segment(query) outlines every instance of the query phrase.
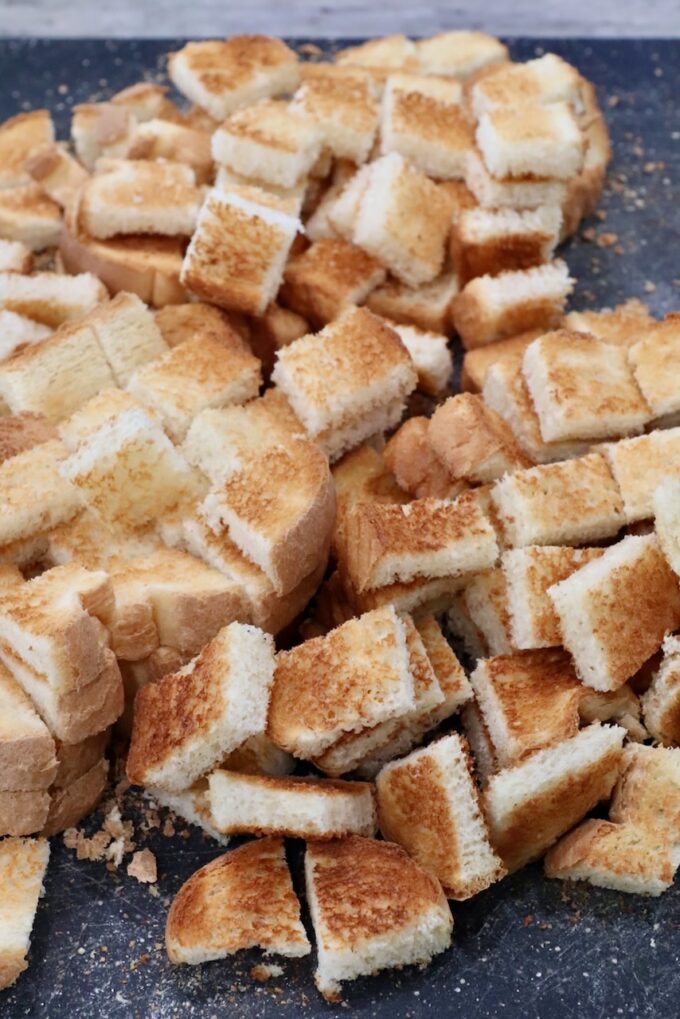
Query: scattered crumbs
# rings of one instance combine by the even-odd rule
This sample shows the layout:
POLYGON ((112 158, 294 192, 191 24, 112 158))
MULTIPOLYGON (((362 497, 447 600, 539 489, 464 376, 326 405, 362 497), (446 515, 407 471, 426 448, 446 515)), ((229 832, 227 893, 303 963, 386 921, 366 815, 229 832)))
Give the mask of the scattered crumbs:
POLYGON ((530 926, 534 921, 534 918, 532 914, 528 914, 524 916, 523 921, 523 926, 526 927, 530 926))
POLYGON ((600 247, 610 247, 616 244, 619 239, 618 234, 611 232, 603 232, 596 237, 596 244, 600 247))
POLYGON ((542 922, 538 924, 538 926, 540 930, 551 930, 552 928, 552 924, 548 922, 542 922))
POLYGON ((275 964, 268 964, 262 963, 253 966, 250 971, 250 975, 252 979, 258 982, 265 982, 270 979, 282 976, 284 972, 283 968, 279 965, 275 964))
POLYGON ((127 867, 127 874, 132 877, 136 878, 139 882, 152 884, 157 881, 157 865, 155 856, 148 848, 134 853, 132 859, 127 867))
POLYGON ((594 227, 588 227, 582 231, 582 235, 583 239, 589 242, 593 242, 596 237, 596 232, 594 227))
POLYGON ((618 105, 620 101, 620 97, 616 95, 612 95, 608 97, 608 104, 610 108, 614 108, 618 105))
POLYGON ((143 951, 138 958, 130 963, 130 970, 134 972, 141 966, 149 963, 151 958, 149 954, 143 951))
POLYGON ((165 821, 163 826, 162 833, 166 837, 171 837, 175 835, 176 831, 174 824, 171 818, 169 816, 165 821))
POLYGON ((646 281, 644 285, 644 289, 645 293, 655 293, 657 289, 656 284, 650 281, 646 281))

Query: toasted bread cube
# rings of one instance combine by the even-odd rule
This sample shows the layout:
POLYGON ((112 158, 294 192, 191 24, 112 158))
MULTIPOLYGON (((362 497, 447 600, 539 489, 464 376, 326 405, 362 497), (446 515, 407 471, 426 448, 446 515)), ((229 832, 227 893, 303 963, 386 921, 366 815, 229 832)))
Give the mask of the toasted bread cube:
POLYGON ((39 900, 44 891, 43 884, 50 853, 49 840, 42 838, 31 839, 9 838, 0 842, 0 880, 4 893, 0 910, 0 928, 2 935, 0 942, 0 989, 10 987, 28 966, 27 957, 32 929, 39 900))
POLYGON ((337 317, 350 306, 362 304, 373 289, 384 281, 386 272, 380 262, 359 248, 340 239, 321 239, 312 244, 307 250, 289 262, 284 273, 284 281, 280 293, 280 300, 308 320, 315 327, 320 328, 337 317))
POLYGON ((98 171, 84 187, 80 202, 80 221, 84 230, 96 239, 107 239, 119 234, 147 234, 175 236, 191 236, 196 226, 200 203, 200 193, 197 189, 193 169, 181 163, 157 162, 141 160, 115 160, 98 171))
POLYGON ((262 191, 241 188, 229 192, 211 191, 202 208, 195 232, 188 248, 182 268, 181 281, 194 294, 220 306, 254 315, 261 315, 274 298, 281 282, 285 263, 301 222, 296 218, 276 206, 274 198, 269 205, 262 191))
POLYGON ((499 179, 521 177, 531 174, 544 178, 569 179, 580 171, 583 161, 584 139, 577 120, 569 103, 552 103, 547 105, 496 108, 480 116, 476 132, 476 138, 487 168, 491 174, 499 179))
POLYGON ((42 443, 46 443, 59 437, 57 431, 42 415, 28 412, 0 417, 0 464, 42 443))
POLYGON ((334 544, 337 550, 342 539, 345 514, 357 502, 402 503, 408 500, 397 483, 382 455, 369 445, 359 447, 341 459, 334 467, 332 473, 336 497, 336 517, 334 537, 334 544))
POLYGON ((658 325, 655 319, 650 315, 648 307, 637 299, 631 298, 613 309, 574 311, 565 316, 565 326, 572 330, 592 333, 606 343, 631 348, 658 325))
POLYGON ((448 341, 446 336, 420 329, 416 326, 390 323, 411 356, 418 375, 418 390, 433 397, 441 396, 447 390, 453 371, 453 356, 448 346, 448 341))
POLYGON ((25 164, 38 148, 54 142, 55 130, 50 111, 43 109, 19 114, 3 122, 0 126, 0 188, 5 189, 17 187, 31 182, 25 164))
POLYGON ((391 77, 384 92, 381 112, 380 135, 381 155, 396 153, 409 160, 412 165, 425 174, 445 180, 465 178, 468 156, 473 146, 473 128, 462 109, 448 101, 424 92, 400 88, 391 77))
POLYGON ((276 672, 269 713, 268 734, 277 745, 299 757, 308 758, 317 757, 339 740, 344 733, 357 732, 404 714, 414 706, 414 690, 404 624, 390 604, 347 622, 325 636, 315 638, 277 656, 276 672), (323 683, 319 682, 319 668, 323 669, 323 683))
POLYGON ((124 411, 141 409, 139 403, 129 394, 123 390, 111 387, 103 389, 70 416, 59 424, 58 429, 59 435, 71 452, 75 451, 82 441, 98 430, 104 423, 113 419, 124 411))
POLYGON ((61 212, 59 206, 44 193, 35 182, 17 187, 0 189, 0 235, 3 239, 22 243, 35 252, 56 246, 59 242, 61 227, 61 212))
POLYGON ((121 105, 131 110, 138 122, 142 123, 158 118, 167 118, 168 121, 177 115, 177 109, 174 104, 167 96, 169 90, 168 86, 162 85, 149 81, 140 81, 123 89, 112 96, 110 102, 116 105, 121 105))
POLYGON ((422 498, 404 506, 385 504, 357 503, 347 511, 344 526, 344 554, 342 566, 357 594, 398 582, 407 583, 418 578, 454 577, 476 572, 494 564, 498 551, 495 533, 488 520, 477 506, 463 499, 452 502, 422 498))
MULTIPOLYGON (((463 391, 478 392, 483 390, 487 374, 492 366, 499 361, 506 361, 509 355, 522 354, 531 341, 544 333, 544 329, 540 328, 526 331, 515 336, 467 351, 464 355, 461 373, 461 387, 463 391)), ((518 372, 521 367, 521 356, 520 358, 518 372)), ((528 404, 532 406, 530 399, 528 404)))
POLYGON ((502 272, 495 277, 485 276, 471 280, 452 302, 453 323, 466 349, 481 346, 526 330, 540 327, 546 330, 557 324, 563 312, 566 299, 574 286, 567 267, 562 260, 524 270, 502 272))
POLYGON ((283 100, 266 100, 235 112, 212 136, 212 155, 214 160, 239 174, 285 188, 294 187, 299 180, 310 172, 321 152, 322 136, 313 119, 292 108, 283 100))
POLYGON ((65 146, 52 143, 43 146, 36 150, 26 162, 26 169, 31 178, 40 186, 47 196, 63 208, 75 201, 80 190, 88 179, 88 174, 81 164, 69 153, 65 146))
POLYGON ((193 170, 197 184, 209 183, 213 175, 213 164, 210 135, 205 131, 197 130, 184 125, 160 119, 150 119, 136 126, 132 136, 127 156, 131 160, 164 160, 173 163, 185 164, 193 170))
POLYGON ((395 70, 414 71, 418 70, 418 60, 416 44, 404 35, 396 33, 387 36, 371 39, 361 44, 342 49, 336 53, 334 59, 341 66, 349 65, 353 66, 366 67, 372 70, 385 72, 395 70))
POLYGON ((523 547, 528 545, 583 544, 614 536, 625 522, 621 497, 604 457, 598 454, 590 454, 583 457, 518 471, 497 481, 492 491, 492 502, 501 520, 507 542, 512 547, 523 547))
POLYGON ((321 76, 304 80, 293 99, 292 108, 305 114, 316 124, 325 145, 337 159, 347 159, 358 165, 365 163, 369 157, 373 144, 378 124, 378 107, 369 78, 321 76))
POLYGON ((538 338, 528 346, 524 354, 522 371, 539 419, 542 438, 547 441, 594 439, 639 432, 650 417, 650 411, 637 386, 624 349, 606 344, 589 335, 560 329, 538 338))
POLYGON ((27 274, 31 272, 33 268, 33 256, 31 250, 25 244, 20 241, 16 241, 0 239, 0 272, 15 272, 23 274, 27 274))
POLYGON ((657 487, 668 480, 680 477, 680 466, 677 459, 680 454, 680 427, 663 430, 654 430, 648 434, 604 445, 603 451, 622 496, 627 523, 651 519, 654 515, 654 497, 657 487))
POLYGON ((228 345, 233 344, 234 331, 245 341, 249 341, 250 329, 244 318, 236 313, 232 315, 216 307, 200 302, 193 302, 184 304, 168 306, 156 312, 154 317, 168 348, 173 348, 186 340, 199 336, 223 341, 228 345))
POLYGON ((433 281, 417 287, 410 287, 393 278, 388 278, 384 284, 371 292, 367 300, 367 307, 376 314, 380 315, 394 322, 413 325, 424 330, 449 336, 452 328, 450 312, 451 304, 459 289, 457 277, 451 273, 445 273, 433 281))
POLYGON ((45 790, 51 786, 57 774, 58 764, 55 754, 55 743, 47 727, 36 712, 29 699, 4 664, 0 666, 0 705, 1 709, 0 740, 0 761, 3 779, 2 790, 45 790))
POLYGON ((680 577, 680 479, 671 475, 661 481, 653 494, 652 504, 655 521, 655 528, 659 543, 668 562, 676 574, 680 577))
POLYGON ((166 928, 166 947, 170 961, 175 964, 186 963, 194 965, 228 957, 241 950, 259 947, 269 954, 297 957, 309 954, 311 947, 300 918, 300 905, 294 890, 286 859, 283 839, 266 838, 252 841, 216 858, 196 871, 182 886, 172 902, 166 928))
POLYGON ((680 627, 680 593, 676 576, 666 563, 654 534, 644 536, 629 536, 606 550, 603 554, 548 590, 559 619, 564 646, 572 653, 579 676, 585 684, 599 690, 615 690, 633 675, 660 646, 666 633, 680 627))
POLYGON ((61 477, 58 468, 59 461, 66 455, 67 450, 60 442, 54 440, 42 443, 16 455, 0 464, 0 497, 3 510, 0 520, 0 547, 43 532, 76 515, 81 505, 78 492, 68 481, 61 477))
POLYGON ((575 549, 567 546, 536 546, 510 549, 502 553, 501 561, 506 583, 513 646, 519 649, 546 648, 558 646, 562 638, 558 619, 547 591, 552 585, 560 582, 589 562, 601 556, 605 550, 596 548, 575 549))
POLYGON ((674 378, 680 366, 680 315, 667 315, 663 321, 641 331, 641 338, 629 348, 628 355, 638 385, 655 419, 665 419, 678 423, 677 419, 680 414, 680 398, 673 383, 674 378))
POLYGON ((190 42, 169 57, 168 70, 170 78, 179 91, 217 120, 222 121, 236 110, 262 99, 294 91, 299 75, 297 54, 286 46, 283 41, 262 35, 237 35, 225 40, 190 42))
POLYGON ((120 293, 111 301, 101 305, 89 316, 87 321, 94 331, 98 342, 110 366, 117 384, 121 386, 127 385, 135 369, 167 354, 168 348, 151 312, 135 294, 120 293))
POLYGON ((579 821, 601 800, 608 798, 619 773, 625 729, 617 726, 602 726, 596 723, 585 728, 569 739, 535 752, 525 761, 491 775, 483 795, 483 803, 492 844, 510 873, 537 858, 566 831, 579 821))
POLYGON ((468 487, 465 482, 455 480, 434 452, 429 436, 429 421, 423 417, 414 417, 407 420, 391 437, 385 447, 384 453, 385 461, 392 471, 400 488, 416 499, 431 497, 437 499, 453 499, 468 487))
POLYGON ((438 878, 447 897, 462 900, 477 894, 504 875, 503 864, 491 847, 471 772, 466 741, 456 734, 451 734, 399 761, 386 765, 376 779, 380 830, 384 837, 401 845, 415 861, 438 878))
POLYGON ((362 309, 350 309, 319 333, 301 338, 279 352, 272 379, 288 398, 293 410, 309 434, 333 460, 377 433, 395 425, 400 420, 406 396, 415 388, 417 377, 411 359, 396 333, 371 313, 362 309))
POLYGON ((317 944, 316 986, 328 1001, 338 1002, 342 983, 388 968, 427 962, 450 945, 453 920, 441 886, 433 875, 419 866, 397 845, 357 836, 325 843, 311 841, 306 850, 305 869, 307 896, 317 944), (364 912, 366 902, 380 903, 380 907, 368 920, 364 912))
POLYGON ((541 207, 528 210, 471 208, 463 210, 453 225, 450 244, 452 259, 462 286, 477 276, 496 275, 507 270, 524 270, 550 261, 559 238, 562 215, 557 207, 541 207))
POLYGON ((554 178, 538 178, 531 174, 520 177, 508 177, 501 179, 494 177, 487 168, 482 153, 474 146, 469 152, 466 165, 465 183, 480 207, 494 209, 509 208, 518 209, 536 209, 540 207, 563 207, 568 197, 569 182, 554 178))
POLYGON ((326 457, 315 445, 305 440, 291 439, 287 446, 275 446, 249 461, 237 472, 210 492, 201 506, 201 512, 214 533, 219 534, 226 526, 230 537, 246 556, 266 573, 279 595, 290 591, 325 559, 335 518, 335 493, 326 457))
POLYGON ((12 272, 0 273, 0 307, 52 328, 81 319, 107 298, 106 289, 96 277, 88 272, 79 275, 69 276, 48 272, 27 276, 12 272))
POLYGON ((447 200, 434 183, 423 174, 413 168, 398 153, 391 153, 372 163, 367 185, 363 194, 354 233, 354 242, 384 263, 390 271, 406 284, 416 286, 434 280, 441 270, 444 258, 444 249, 449 231, 449 208, 447 200))
POLYGON ((518 652, 494 657, 479 662, 470 678, 499 766, 503 768, 516 764, 539 750, 565 741, 576 735, 579 729, 579 705, 582 689, 568 654, 560 648, 518 652))
POLYGON ((169 674, 141 689, 136 697, 132 737, 127 764, 128 776, 132 782, 158 786, 179 793, 217 765, 229 753, 250 737, 264 730, 270 691, 274 672, 274 650, 272 637, 252 626, 234 622, 223 628, 193 661, 175 674, 169 674))
POLYGON ((680 818, 680 752, 665 747, 630 744, 625 748, 621 775, 613 791, 609 815, 612 822, 637 825, 649 830, 657 830, 669 837, 674 849, 678 847, 678 822, 680 818))
POLYGON ((461 594, 462 601, 472 622, 482 636, 489 654, 494 655, 509 654, 513 648, 506 583, 503 572, 499 567, 476 574, 467 584, 461 594))
POLYGON ((578 112, 582 104, 581 88, 582 80, 577 70, 554 53, 548 53, 522 64, 508 63, 493 69, 492 73, 481 77, 472 85, 470 98, 474 115, 479 118, 484 112, 501 108, 514 108, 539 104, 573 103, 578 112))
POLYGON ((531 461, 520 449, 508 424, 494 411, 486 406, 480 397, 465 393, 451 397, 438 407, 430 421, 428 434, 433 450, 453 478, 463 478, 471 482, 484 483, 493 481, 508 473, 531 466, 531 461))
POLYGON ((407 582, 398 582, 378 588, 359 593, 353 591, 350 584, 346 579, 344 582, 348 597, 351 601, 355 612, 363 613, 392 604, 398 612, 411 613, 418 618, 425 614, 439 615, 447 609, 464 582, 460 576, 432 578, 420 578, 407 582))
POLYGON ((464 79, 483 68, 496 63, 502 63, 508 60, 508 51, 506 46, 493 36, 478 31, 448 31, 417 41, 416 45, 420 69, 427 75, 449 75, 464 79))
POLYGON ((134 132, 136 121, 132 111, 123 105, 106 102, 81 104, 74 107, 71 126, 71 133, 77 157, 88 171, 92 173, 99 158, 124 159, 127 155, 134 132))

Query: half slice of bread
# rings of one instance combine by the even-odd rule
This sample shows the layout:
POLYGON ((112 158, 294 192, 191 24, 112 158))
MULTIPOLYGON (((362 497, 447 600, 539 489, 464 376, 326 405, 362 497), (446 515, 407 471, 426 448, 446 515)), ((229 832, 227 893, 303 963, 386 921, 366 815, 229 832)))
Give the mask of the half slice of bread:
POLYGON ((50 849, 47 839, 23 839, 13 838, 0 841, 0 883, 4 889, 0 907, 0 989, 11 986, 28 966, 26 957, 29 949, 30 937, 39 900, 44 891, 43 883, 49 859, 50 849))

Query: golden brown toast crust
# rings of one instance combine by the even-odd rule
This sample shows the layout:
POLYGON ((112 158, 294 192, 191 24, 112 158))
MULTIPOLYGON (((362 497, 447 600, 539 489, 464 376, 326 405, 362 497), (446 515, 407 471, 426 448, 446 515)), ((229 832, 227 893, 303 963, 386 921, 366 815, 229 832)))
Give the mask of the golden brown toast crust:
POLYGON ((364 251, 342 239, 322 238, 311 245, 306 251, 289 262, 284 273, 284 282, 279 296, 282 303, 306 318, 319 329, 336 317, 348 303, 362 301, 368 295, 368 291, 382 282, 386 273, 380 262, 364 251))
POLYGON ((436 456, 429 437, 429 421, 424 417, 417 416, 408 419, 392 436, 386 444, 383 455, 386 463, 392 470, 400 488, 416 499, 429 498, 450 498, 466 487, 464 482, 456 483, 442 461, 436 456))

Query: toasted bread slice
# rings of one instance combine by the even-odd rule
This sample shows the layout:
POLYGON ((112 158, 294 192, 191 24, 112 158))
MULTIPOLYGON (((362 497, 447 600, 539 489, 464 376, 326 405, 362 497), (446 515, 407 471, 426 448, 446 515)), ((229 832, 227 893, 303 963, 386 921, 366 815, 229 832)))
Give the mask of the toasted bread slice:
POLYGON ((473 147, 474 136, 473 127, 463 111, 440 95, 424 94, 424 91, 399 88, 399 76, 392 76, 388 79, 382 102, 380 130, 380 150, 383 157, 393 152, 406 159, 421 172, 443 180, 464 180, 468 157, 473 147))
POLYGON ((32 928, 39 899, 43 892, 43 882, 49 858, 50 848, 47 839, 25 839, 13 838, 0 841, 0 879, 4 891, 0 911, 0 989, 11 986, 22 972, 28 967, 27 956, 32 928))
POLYGON ((428 38, 418 40, 416 44, 419 66, 422 72, 429 75, 445 75, 465 79, 483 68, 508 61, 508 48, 496 38, 483 32, 473 31, 449 31, 439 33, 428 38))
POLYGON ((450 945, 453 921, 439 882, 394 844, 352 836, 327 843, 311 842, 307 848, 305 863, 307 897, 317 942, 317 969, 315 975, 317 987, 327 1000, 339 1000, 341 983, 388 968, 415 963, 425 964, 450 945), (380 908, 362 922, 366 902, 378 903, 380 908))
POLYGON ((539 856, 566 831, 579 821, 601 800, 608 798, 621 768, 623 728, 593 724, 558 744, 538 751, 522 763, 492 774, 483 795, 483 802, 492 844, 510 873, 539 856))
POLYGON ((451 320, 451 304, 459 289, 458 281, 455 273, 444 273, 430 283, 415 287, 411 287, 394 278, 390 278, 381 286, 372 291, 367 300, 367 307, 376 314, 395 322, 411 325, 439 334, 450 335, 452 329, 451 320))
POLYGON ((197 658, 181 670, 143 688, 136 697, 132 738, 127 767, 130 780, 138 784, 157 786, 172 792, 182 792, 251 736, 264 730, 269 692, 274 672, 273 639, 256 628, 238 623, 231 623, 218 633, 197 658))
POLYGON ((0 188, 0 234, 4 240, 22 243, 32 251, 39 252, 58 245, 61 227, 61 211, 59 206, 47 196, 37 184, 31 183, 9 188, 0 188))
POLYGON ((377 71, 386 72, 392 70, 417 71, 418 67, 418 57, 415 43, 402 34, 396 33, 390 35, 369 40, 361 44, 339 50, 335 55, 334 60, 342 66, 346 65, 364 67, 377 71))
POLYGON ((578 108, 582 106, 582 80, 577 70, 556 54, 549 53, 521 64, 508 62, 492 69, 493 73, 483 76, 473 83, 470 92, 471 107, 475 116, 480 117, 484 112, 500 108, 533 107, 538 104, 572 103, 578 108))
POLYGON ((48 272, 43 272, 29 276, 14 273, 0 273, 0 308, 8 310, 53 328, 81 319, 107 298, 106 288, 90 273, 72 276, 48 272))
POLYGON ((370 292, 384 281, 386 272, 381 263, 361 249, 340 239, 324 239, 315 242, 304 252, 290 261, 286 268, 279 300, 307 319, 315 327, 320 328, 337 317, 350 306, 364 303, 370 292))
POLYGON ((664 657, 653 677, 650 687, 642 696, 642 708, 645 726, 651 736, 665 746, 680 746, 680 656, 674 651, 667 651, 664 644, 664 657))
POLYGON ((43 443, 58 439, 58 434, 56 430, 42 415, 29 412, 0 418, 0 464, 43 443))
POLYGON ((502 655, 509 654, 513 648, 507 590, 505 577, 501 568, 498 567, 475 574, 467 583, 459 596, 466 615, 481 636, 486 650, 492 655, 502 655))
POLYGON ((45 837, 51 837, 67 829, 75 826, 94 809, 104 793, 109 771, 109 762, 105 759, 101 759, 86 772, 74 780, 69 786, 53 789, 48 815, 41 832, 45 837))
POLYGON ((453 356, 448 346, 447 336, 420 329, 412 325, 390 323, 406 348, 413 361, 418 377, 418 389, 427 395, 440 398, 448 388, 453 372, 453 356))
POLYGON ((584 137, 570 103, 556 102, 546 105, 500 107, 481 114, 476 131, 476 138, 487 168, 491 174, 499 179, 521 177, 531 174, 541 178, 569 179, 581 170, 585 148, 584 137))
POLYGON ((385 838, 402 845, 415 861, 438 878, 448 898, 465 899, 478 893, 503 876, 505 871, 501 861, 491 847, 470 768, 466 742, 456 734, 452 734, 387 766, 379 774, 376 781, 380 829, 385 838))
POLYGON ((2 499, 3 511, 0 527, 0 546, 32 537, 76 515, 81 505, 77 490, 59 474, 58 463, 66 454, 66 449, 59 441, 53 440, 33 447, 12 457, 0 465, 0 495, 2 499))
POLYGON ((33 268, 33 255, 29 247, 21 241, 17 241, 0 239, 0 272, 17 272, 23 274, 27 274, 31 272, 33 268))
POLYGON ((189 43, 169 57, 168 70, 171 81, 181 92, 217 120, 221 121, 238 109, 261 99, 294 91, 299 75, 297 54, 286 46, 281 40, 262 35, 237 35, 225 40, 214 40, 189 43))
POLYGON ((662 321, 641 330, 641 337, 628 349, 628 357, 634 373, 636 381, 655 419, 664 424, 669 421, 678 423, 676 419, 680 412, 680 401, 671 381, 680 365, 680 316, 671 314, 662 321))
POLYGON ((358 165, 365 163, 369 157, 373 144, 378 124, 378 106, 369 77, 357 75, 339 77, 330 75, 305 78, 293 99, 292 108, 303 113, 315 123, 325 146, 330 150, 336 159, 347 159, 358 165))
POLYGON ((676 576, 666 562, 655 535, 629 536, 606 550, 603 554, 548 590, 559 619, 563 643, 573 656, 578 674, 585 684, 599 690, 613 690, 632 677, 648 658, 660 648, 665 634, 680 627, 680 593, 676 576))
POLYGON ((200 205, 200 194, 196 186, 195 175, 191 168, 182 163, 156 162, 141 160, 112 160, 98 170, 85 186, 80 199, 80 221, 84 230, 92 237, 105 240, 119 234, 144 234, 178 236, 190 236, 195 229, 200 205))
POLYGON ((209 806, 208 795, 208 785, 207 778, 200 779, 188 789, 178 793, 174 793, 156 788, 148 788, 147 793, 155 803, 170 810, 177 816, 183 819, 186 823, 201 829, 219 844, 225 847, 229 842, 229 838, 217 831, 212 823, 209 806))
POLYGON ((416 499, 428 498, 445 499, 454 498, 467 488, 466 482, 454 480, 444 465, 435 454, 429 437, 428 418, 418 416, 410 418, 396 431, 385 446, 384 454, 385 462, 391 469, 400 488, 416 499))
POLYGON ((7 189, 30 183, 30 176, 26 169, 26 162, 40 146, 54 142, 55 130, 50 112, 44 108, 13 116, 0 125, 0 188, 7 189))
POLYGON ((137 295, 130 293, 119 293, 114 299, 99 306, 87 319, 108 362, 116 382, 120 386, 127 385, 135 369, 166 354, 168 349, 160 331, 151 313, 137 295))
POLYGON ((37 149, 26 161, 25 166, 27 172, 49 198, 63 208, 75 201, 79 192, 88 179, 87 171, 83 167, 68 151, 64 145, 49 143, 37 149))
POLYGON ((609 815, 611 821, 623 824, 632 824, 648 831, 658 831, 666 836, 674 849, 678 849, 678 822, 680 818, 680 750, 663 747, 632 744, 625 747, 621 774, 613 792, 609 815))
POLYGON ((646 435, 622 440, 604 445, 603 451, 622 496, 625 516, 628 523, 651 519, 654 515, 654 496, 658 487, 680 477, 680 469, 676 466, 680 449, 680 427, 661 430, 655 430, 646 435))
MULTIPOLYGON (((461 373, 461 387, 464 391, 479 392, 483 389, 487 375, 491 367, 497 362, 509 360, 508 355, 521 355, 533 339, 543 334, 544 330, 539 327, 493 343, 467 351, 464 355, 461 373)), ((521 367, 521 356, 518 363, 521 367)))
POLYGON ((567 329, 591 333, 604 342, 630 349, 644 336, 655 328, 656 323, 647 306, 637 299, 631 298, 613 309, 572 311, 564 318, 567 329))
POLYGON ((197 130, 191 127, 161 119, 153 118, 135 126, 127 156, 130 160, 164 160, 174 163, 183 163, 191 168, 198 184, 209 183, 213 175, 213 166, 210 135, 207 131, 197 130))
POLYGON ((0 665, 0 787, 4 790, 45 790, 52 784, 57 773, 57 761, 54 741, 47 727, 36 712, 29 699, 4 665, 0 665))
POLYGON ((77 157, 89 172, 94 171, 97 160, 103 157, 123 159, 127 156, 134 132, 136 121, 133 111, 124 105, 108 102, 80 104, 74 107, 71 126, 71 134, 77 157))
POLYGON ((495 210, 475 207, 463 210, 453 224, 450 242, 451 257, 456 269, 460 284, 464 286, 476 276, 495 275, 510 270, 524 270, 550 261, 559 239, 562 215, 558 208, 551 206, 521 211, 505 208, 495 210))
POLYGON ((510 428, 500 415, 486 406, 480 398, 471 394, 463 393, 450 398, 438 407, 430 421, 428 434, 433 450, 453 478, 462 478, 470 482, 487 483, 520 469, 530 467, 532 463, 519 447, 510 428))

